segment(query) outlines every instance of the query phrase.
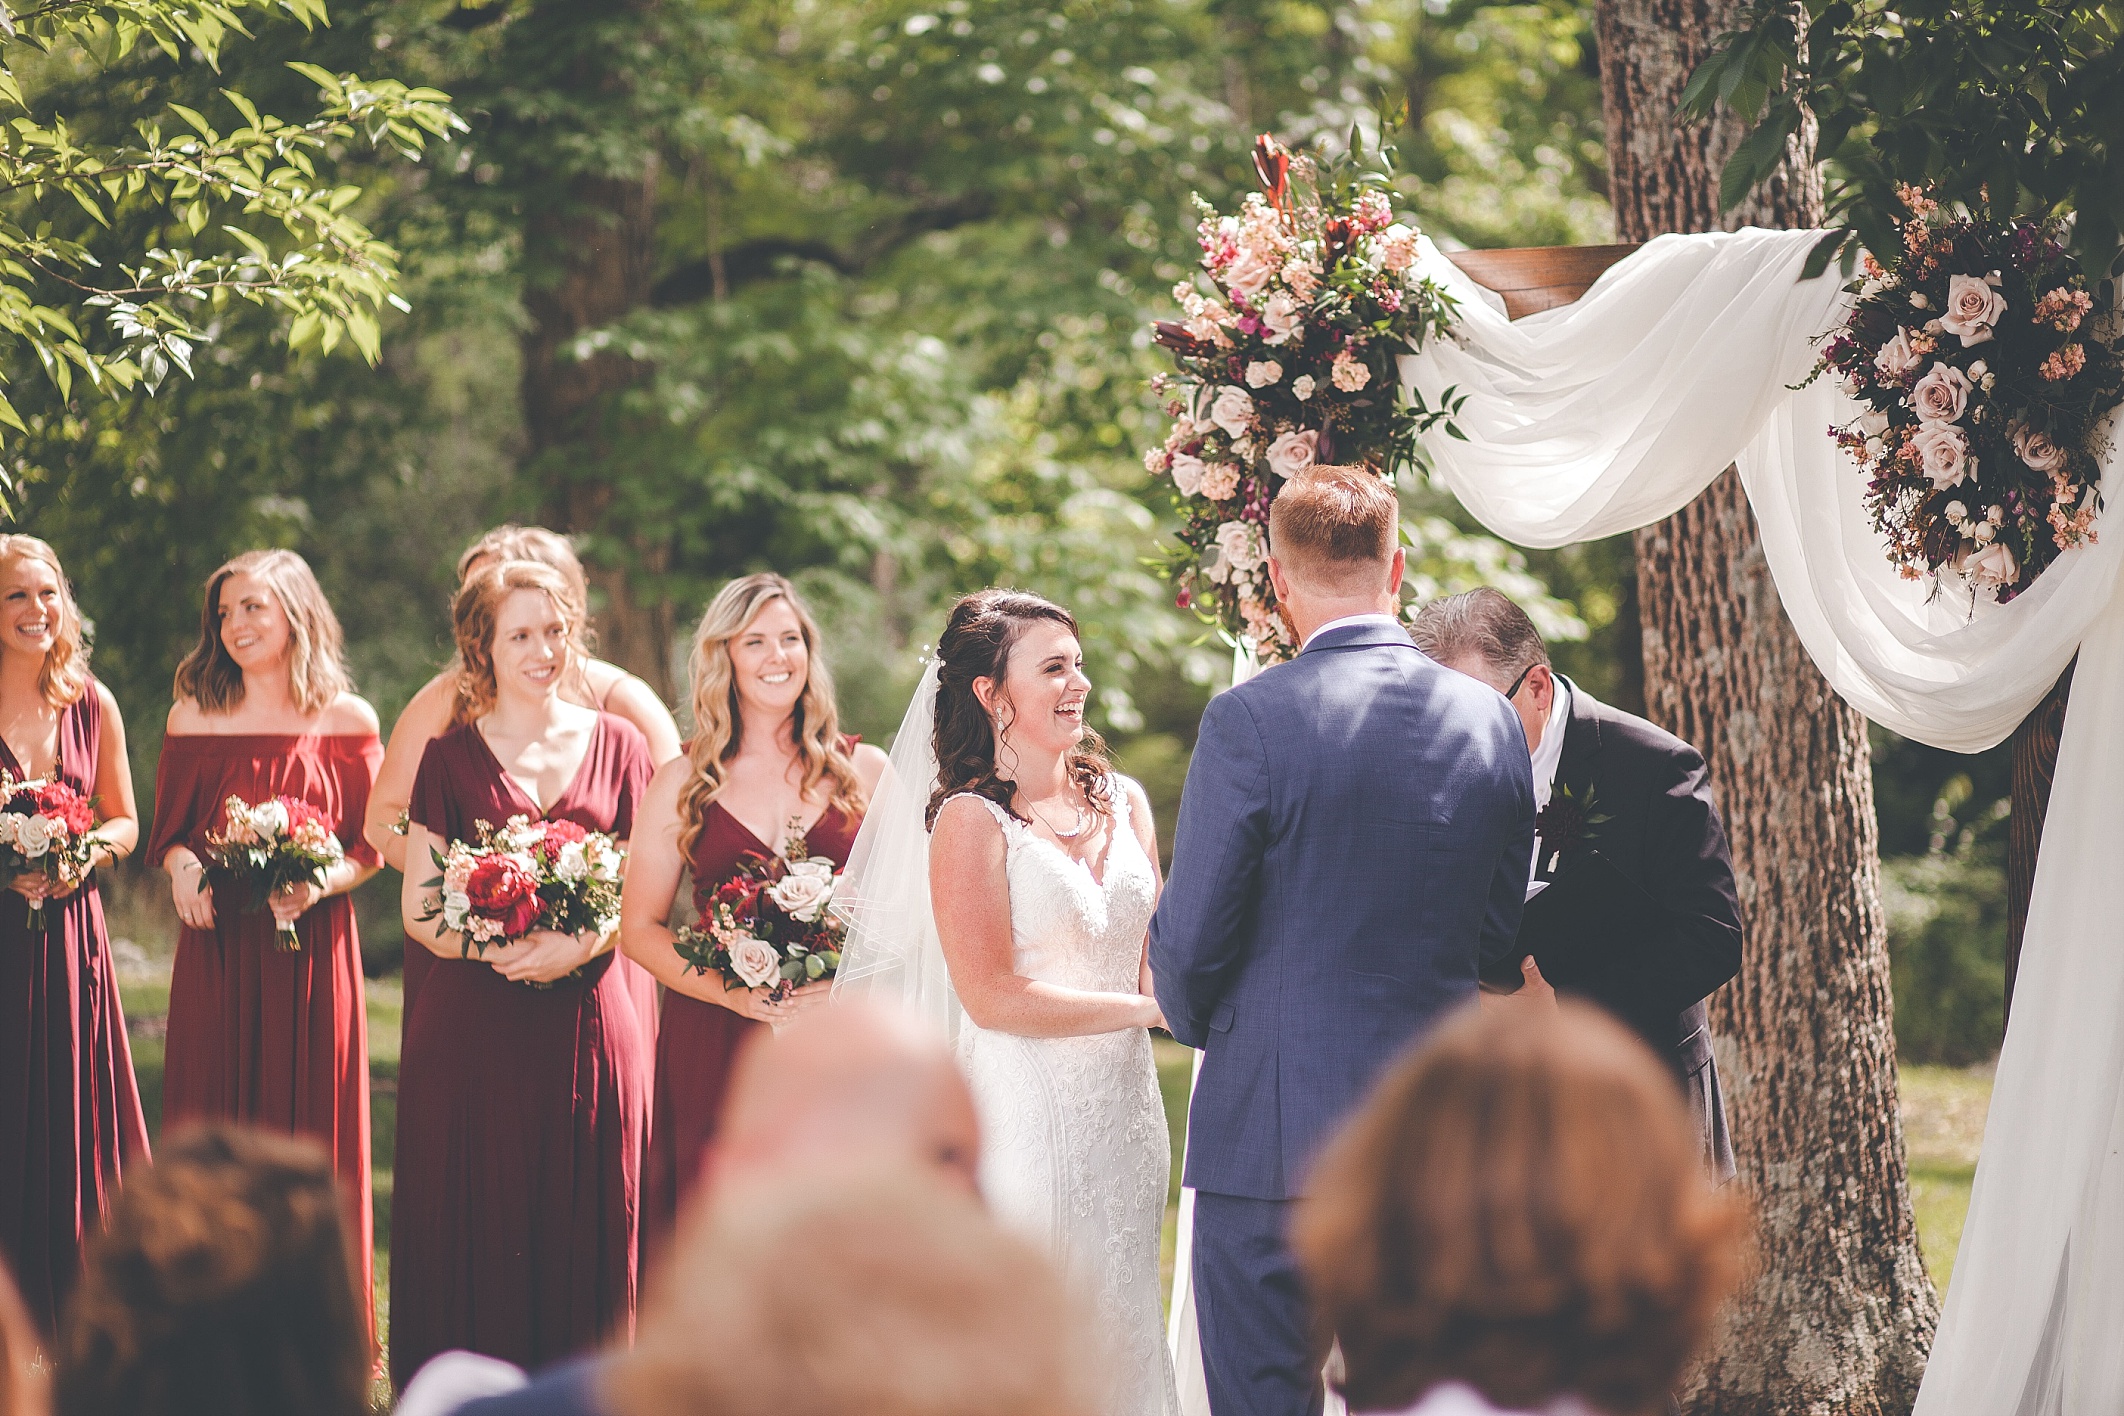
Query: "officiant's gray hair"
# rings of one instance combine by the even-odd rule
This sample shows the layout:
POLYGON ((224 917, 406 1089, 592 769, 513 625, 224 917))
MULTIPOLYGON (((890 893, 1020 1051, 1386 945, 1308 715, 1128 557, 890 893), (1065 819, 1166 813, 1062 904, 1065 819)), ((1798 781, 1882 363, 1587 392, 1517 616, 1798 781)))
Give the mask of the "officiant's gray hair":
POLYGON ((1411 620, 1411 634, 1420 650, 1445 665, 1471 657, 1480 659, 1494 672, 1509 678, 1535 665, 1552 665, 1543 639, 1529 616, 1506 595, 1490 586, 1480 588, 1448 596, 1425 605, 1411 620))

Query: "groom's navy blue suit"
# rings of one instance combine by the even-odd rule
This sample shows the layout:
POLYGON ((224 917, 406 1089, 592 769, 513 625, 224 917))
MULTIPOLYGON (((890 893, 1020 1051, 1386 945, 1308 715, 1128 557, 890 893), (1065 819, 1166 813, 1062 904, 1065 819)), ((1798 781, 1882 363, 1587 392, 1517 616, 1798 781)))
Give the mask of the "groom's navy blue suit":
POLYGON ((1206 1052, 1190 1111, 1185 1181, 1196 1189, 1193 1277, 1213 1416, 1294 1416, 1319 1407, 1318 1370, 1297 1275, 1283 1242, 1288 1201, 1300 1195, 1314 1154, 1392 1060, 1444 1012, 1474 997, 1481 964, 1511 955, 1522 912, 1535 829, 1531 771, 1523 727, 1500 694, 1425 657, 1400 627, 1382 617, 1320 632, 1297 658, 1213 698, 1205 713, 1182 798, 1170 878, 1149 931, 1157 996, 1176 1039, 1206 1052))

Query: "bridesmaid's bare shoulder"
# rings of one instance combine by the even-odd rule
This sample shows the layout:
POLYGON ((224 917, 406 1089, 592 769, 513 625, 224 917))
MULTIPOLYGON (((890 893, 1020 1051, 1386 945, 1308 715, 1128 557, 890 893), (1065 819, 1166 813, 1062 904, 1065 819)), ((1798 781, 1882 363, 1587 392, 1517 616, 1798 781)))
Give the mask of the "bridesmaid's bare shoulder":
POLYGON ((114 694, 100 679, 92 679, 88 690, 96 695, 103 720, 107 723, 116 723, 121 731, 123 727, 122 713, 114 694))
POLYGON ((366 700, 351 692, 342 692, 320 715, 317 729, 321 734, 337 736, 371 736, 380 734, 380 722, 374 709, 366 700))
POLYGON ((870 743, 858 743, 851 754, 853 767, 867 795, 875 795, 889 764, 889 756, 880 748, 870 743))
POLYGON ((190 697, 179 697, 172 705, 167 716, 165 731, 166 736, 188 736, 209 734, 216 730, 207 713, 190 697))

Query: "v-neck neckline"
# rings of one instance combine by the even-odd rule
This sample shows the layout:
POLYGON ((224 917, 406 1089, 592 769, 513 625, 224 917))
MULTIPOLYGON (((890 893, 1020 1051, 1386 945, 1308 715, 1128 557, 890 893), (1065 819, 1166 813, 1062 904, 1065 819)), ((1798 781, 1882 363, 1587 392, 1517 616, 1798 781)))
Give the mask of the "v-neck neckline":
POLYGON ((58 747, 52 769, 48 776, 43 778, 34 778, 28 773, 4 736, 0 736, 0 753, 4 753, 4 762, 0 762, 15 780, 58 780, 63 776, 65 747, 64 726, 64 709, 60 716, 60 729, 58 747))
POLYGON ((534 794, 526 791, 521 783, 508 771, 476 722, 467 725, 508 790, 522 802, 531 804, 533 816, 540 820, 550 820, 554 811, 570 798, 587 770, 596 751, 603 728, 602 716, 592 724, 590 741, 578 765, 549 806, 540 807, 534 794))
MULTIPOLYGON (((729 822, 770 856, 781 856, 779 848, 772 847, 723 804, 722 800, 718 799, 711 803, 712 809, 720 811, 729 822)), ((811 822, 802 833, 806 839, 833 810, 830 802, 811 822)))

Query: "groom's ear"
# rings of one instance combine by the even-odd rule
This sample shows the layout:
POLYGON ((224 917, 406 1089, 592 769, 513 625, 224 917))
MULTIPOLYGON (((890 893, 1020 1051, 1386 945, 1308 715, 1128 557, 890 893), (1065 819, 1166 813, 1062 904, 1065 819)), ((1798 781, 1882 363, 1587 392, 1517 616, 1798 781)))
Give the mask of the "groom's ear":
POLYGON ((1287 603, 1290 597, 1289 581, 1279 560, 1272 553, 1267 560, 1267 566, 1272 587, 1279 603, 1287 603))
POLYGON ((1406 548, 1397 547, 1391 559, 1387 589, 1389 593, 1397 596, 1403 584, 1406 570, 1406 548))

